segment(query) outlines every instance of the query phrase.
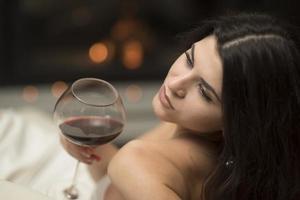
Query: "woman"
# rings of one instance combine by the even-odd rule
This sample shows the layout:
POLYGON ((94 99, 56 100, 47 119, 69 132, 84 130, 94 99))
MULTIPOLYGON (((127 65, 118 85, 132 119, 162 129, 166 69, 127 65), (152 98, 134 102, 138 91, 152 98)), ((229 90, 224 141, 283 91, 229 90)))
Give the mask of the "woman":
POLYGON ((161 88, 153 100, 153 107, 157 116, 164 122, 159 126, 142 137, 129 143, 119 150, 111 145, 102 146, 95 149, 88 149, 75 146, 62 139, 65 149, 72 155, 83 162, 91 164, 91 171, 97 181, 105 173, 108 165, 108 174, 112 183, 108 188, 104 199, 152 200, 177 199, 233 200, 237 199, 250 200, 293 200, 300 199, 300 69, 299 38, 292 28, 269 16, 244 14, 235 16, 222 17, 205 23, 188 36, 190 48, 180 56, 172 66, 161 88))

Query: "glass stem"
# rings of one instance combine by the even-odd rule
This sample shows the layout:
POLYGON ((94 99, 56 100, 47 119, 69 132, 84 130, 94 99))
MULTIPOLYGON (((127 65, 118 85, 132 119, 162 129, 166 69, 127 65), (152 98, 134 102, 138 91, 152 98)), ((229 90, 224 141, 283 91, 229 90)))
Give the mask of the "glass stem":
POLYGON ((79 192, 76 187, 77 176, 78 174, 78 170, 80 162, 81 161, 77 161, 76 167, 75 170, 72 181, 71 185, 66 189, 63 191, 66 198, 69 199, 78 199, 79 195, 79 192))
POLYGON ((80 163, 80 161, 77 161, 77 162, 74 173, 72 181, 71 187, 75 187, 77 179, 79 169, 78 171, 80 163))

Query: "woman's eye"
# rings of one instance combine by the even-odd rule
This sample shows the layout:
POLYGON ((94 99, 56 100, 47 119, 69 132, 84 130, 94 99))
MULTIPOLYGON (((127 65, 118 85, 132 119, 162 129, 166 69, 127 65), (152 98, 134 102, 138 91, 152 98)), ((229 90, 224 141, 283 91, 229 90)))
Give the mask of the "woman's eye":
POLYGON ((206 90, 206 88, 204 88, 202 84, 199 84, 199 90, 200 94, 204 97, 207 102, 212 102, 212 99, 208 94, 206 90))

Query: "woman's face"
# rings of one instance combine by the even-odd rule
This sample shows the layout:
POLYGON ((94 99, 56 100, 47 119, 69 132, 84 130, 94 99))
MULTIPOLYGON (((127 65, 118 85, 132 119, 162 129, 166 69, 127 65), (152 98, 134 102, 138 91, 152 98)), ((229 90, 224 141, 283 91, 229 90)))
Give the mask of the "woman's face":
POLYGON ((153 106, 155 114, 162 120, 175 123, 180 127, 193 131, 205 133, 221 130, 223 125, 222 122, 221 99, 222 77, 222 65, 221 60, 217 51, 217 47, 216 38, 213 36, 209 36, 193 44, 192 47, 182 54, 171 67, 163 84, 153 100, 153 106))

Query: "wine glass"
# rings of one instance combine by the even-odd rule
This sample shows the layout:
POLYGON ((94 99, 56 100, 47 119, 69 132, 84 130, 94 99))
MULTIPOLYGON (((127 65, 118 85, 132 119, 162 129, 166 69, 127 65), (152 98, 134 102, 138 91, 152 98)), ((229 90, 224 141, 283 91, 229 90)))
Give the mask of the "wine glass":
MULTIPOLYGON (((109 83, 103 80, 94 78, 83 78, 74 82, 61 96, 56 103, 54 110, 54 120, 61 131, 61 135, 72 143, 82 146, 93 147, 107 143, 111 141, 121 133, 124 127, 125 119, 125 110, 121 99, 116 89, 109 83)), ((78 168, 80 161, 78 161, 75 170, 74 176, 71 185, 63 191, 64 194, 67 199, 79 199, 79 192, 76 186, 76 180, 78 168)))

